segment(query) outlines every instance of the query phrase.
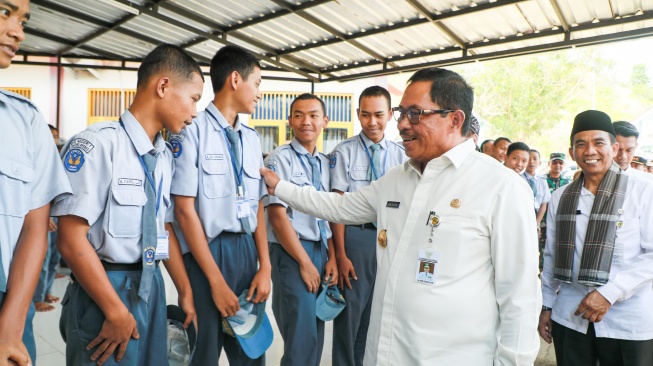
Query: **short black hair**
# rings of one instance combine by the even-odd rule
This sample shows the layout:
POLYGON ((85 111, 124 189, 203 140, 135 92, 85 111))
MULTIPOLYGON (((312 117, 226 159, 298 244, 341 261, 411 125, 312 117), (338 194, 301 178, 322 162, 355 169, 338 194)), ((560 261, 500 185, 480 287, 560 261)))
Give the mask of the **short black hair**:
POLYGON ((538 158, 541 158, 541 155, 538 150, 534 149, 530 149, 531 154, 533 152, 535 152, 538 156, 538 158))
POLYGON ((139 67, 137 74, 137 88, 141 87, 145 83, 153 76, 162 72, 169 72, 171 76, 176 77, 184 81, 188 81, 192 80, 193 74, 198 73, 204 82, 204 77, 201 69, 197 62, 184 51, 181 47, 170 44, 163 44, 158 46, 145 57, 139 67))
POLYGON ((58 132, 58 128, 51 124, 48 124, 48 126, 51 131, 55 131, 58 132))
POLYGON ((292 114, 294 105, 296 101, 305 100, 317 100, 320 102, 323 112, 323 113, 326 118, 326 109, 324 101, 322 99, 315 95, 310 93, 303 93, 295 98, 291 103, 289 112, 291 116, 292 114))
POLYGON ((507 155, 505 156, 510 156, 512 152, 517 151, 524 151, 530 154, 530 149, 525 143, 521 142, 515 142, 510 144, 507 150, 507 155))
POLYGON ((431 87, 430 94, 432 102, 436 103, 440 108, 445 109, 462 110, 465 115, 465 120, 462 126, 461 131, 462 136, 466 136, 468 131, 473 107, 474 99, 473 88, 458 74, 452 71, 436 67, 432 67, 419 70, 408 79, 409 84, 413 82, 422 81, 427 81, 431 82, 431 87))
POLYGON ((256 68, 260 69, 261 67, 259 62, 253 54, 244 48, 234 45, 228 45, 219 49, 211 60, 210 69, 210 74, 214 93, 219 92, 223 87, 228 77, 232 72, 237 71, 244 80, 247 80, 249 76, 256 68))
POLYGON ((612 123, 617 136, 630 137, 634 136, 637 140, 639 137, 639 133, 636 127, 632 124, 626 121, 617 121, 612 123))
POLYGON ((495 141, 491 139, 486 139, 488 140, 485 140, 481 143, 480 148, 481 152, 483 148, 483 146, 487 143, 495 141))
POLYGON ((511 140, 506 137, 500 137, 494 140, 494 144, 495 146, 500 142, 505 141, 509 143, 512 143, 511 140))
POLYGON ((391 98, 390 94, 387 89, 380 86, 374 85, 376 86, 371 86, 363 90, 364 91, 360 94, 358 106, 360 107, 361 101, 364 97, 383 97, 387 100, 388 109, 392 108, 391 107, 391 98))

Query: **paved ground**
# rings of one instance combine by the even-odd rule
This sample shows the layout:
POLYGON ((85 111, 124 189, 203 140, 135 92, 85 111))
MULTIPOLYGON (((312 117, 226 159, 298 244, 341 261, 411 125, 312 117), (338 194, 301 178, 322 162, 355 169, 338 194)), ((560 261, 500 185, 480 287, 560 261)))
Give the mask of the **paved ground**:
MULTIPOLYGON (((54 311, 41 313, 37 313, 34 320, 34 327, 37 349, 37 366, 58 366, 65 365, 65 345, 59 333, 59 319, 61 312, 61 305, 56 303, 54 311)), ((275 335, 274 341, 267 353, 267 364, 271 366, 278 366, 283 352, 283 342, 276 326, 270 307, 268 305, 267 310, 275 335)), ((534 366, 556 366, 553 347, 542 341, 540 352, 534 366)), ((331 354, 332 322, 327 322, 326 329, 324 350, 321 362, 321 366, 331 365, 331 354)), ((63 297, 69 279, 56 279, 53 288, 54 295, 63 297)), ((166 273, 166 287, 168 303, 176 303, 176 292, 166 273)), ((218 366, 229 365, 224 354, 218 366)))

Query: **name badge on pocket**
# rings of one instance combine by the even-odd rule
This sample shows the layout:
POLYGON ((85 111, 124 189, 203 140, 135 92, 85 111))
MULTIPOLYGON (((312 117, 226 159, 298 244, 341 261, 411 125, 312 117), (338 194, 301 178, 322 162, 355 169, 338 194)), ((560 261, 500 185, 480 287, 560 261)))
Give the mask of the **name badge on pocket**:
POLYGON ((419 250, 417 261, 415 281, 421 283, 433 285, 437 278, 437 269, 439 261, 439 257, 440 253, 432 248, 423 248, 419 250))
POLYGON ((169 232, 165 231, 157 235, 157 245, 155 255, 156 260, 169 260, 169 232))
POLYGON ((237 217, 238 219, 245 218, 250 216, 250 207, 247 199, 243 196, 238 196, 236 199, 236 209, 237 217))

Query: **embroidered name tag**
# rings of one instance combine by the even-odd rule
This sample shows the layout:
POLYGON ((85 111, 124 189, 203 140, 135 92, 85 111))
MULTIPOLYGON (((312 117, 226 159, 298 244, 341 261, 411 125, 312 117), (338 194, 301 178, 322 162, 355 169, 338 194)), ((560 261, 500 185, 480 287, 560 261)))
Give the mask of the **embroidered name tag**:
POLYGON ((125 178, 119 178, 118 181, 118 185, 122 185, 141 186, 142 184, 142 180, 137 179, 125 178))
POLYGON ((94 145, 89 141, 85 139, 81 138, 77 138, 71 142, 69 148, 70 149, 76 149, 74 148, 80 149, 87 153, 89 153, 94 147, 94 145))
POLYGON ((366 171, 368 170, 368 166, 354 166, 353 169, 353 171, 366 171))
POLYGON ((302 172, 294 172, 292 176, 295 177, 300 177, 304 176, 304 173, 302 172))
POLYGON ((400 202, 391 201, 387 201, 386 207, 393 208, 399 208, 400 204, 400 202))
POLYGON ((206 154, 205 157, 206 160, 222 160, 224 159, 224 155, 222 154, 206 154))

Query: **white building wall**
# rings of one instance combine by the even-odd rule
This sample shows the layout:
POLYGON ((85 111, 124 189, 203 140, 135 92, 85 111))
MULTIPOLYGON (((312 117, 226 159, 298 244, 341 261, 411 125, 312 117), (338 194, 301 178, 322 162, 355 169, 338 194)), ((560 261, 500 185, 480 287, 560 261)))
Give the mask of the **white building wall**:
MULTIPOLYGON (((134 89, 136 85, 137 75, 135 71, 102 70, 96 69, 91 73, 83 69, 64 68, 62 80, 61 101, 60 137, 69 138, 88 126, 88 90, 95 88, 111 88, 134 89)), ((21 65, 12 65, 9 69, 0 70, 0 86, 7 87, 32 87, 32 99, 46 117, 46 121, 54 125, 56 121, 56 96, 57 74, 56 67, 21 65)), ((388 88, 388 77, 381 77, 358 80, 344 83, 332 82, 314 84, 314 92, 353 93, 356 106, 361 92, 368 86, 379 85, 388 88)), ((298 82, 263 79, 261 86, 261 91, 284 91, 311 92, 311 82, 298 82)), ((198 104, 198 110, 203 110, 208 103, 213 99, 213 95, 210 78, 205 75, 205 85, 202 98, 198 104)), ((389 120, 386 130, 387 137, 394 140, 399 135, 394 120, 389 120)), ((392 99, 392 107, 399 104, 401 95, 391 93, 392 99)), ((354 130, 356 134, 361 130, 359 122, 355 119, 354 130)), ((403 81, 394 88, 403 90, 403 81)), ((245 124, 248 116, 242 116, 245 124)), ((395 80, 390 76, 391 81, 395 80)))

